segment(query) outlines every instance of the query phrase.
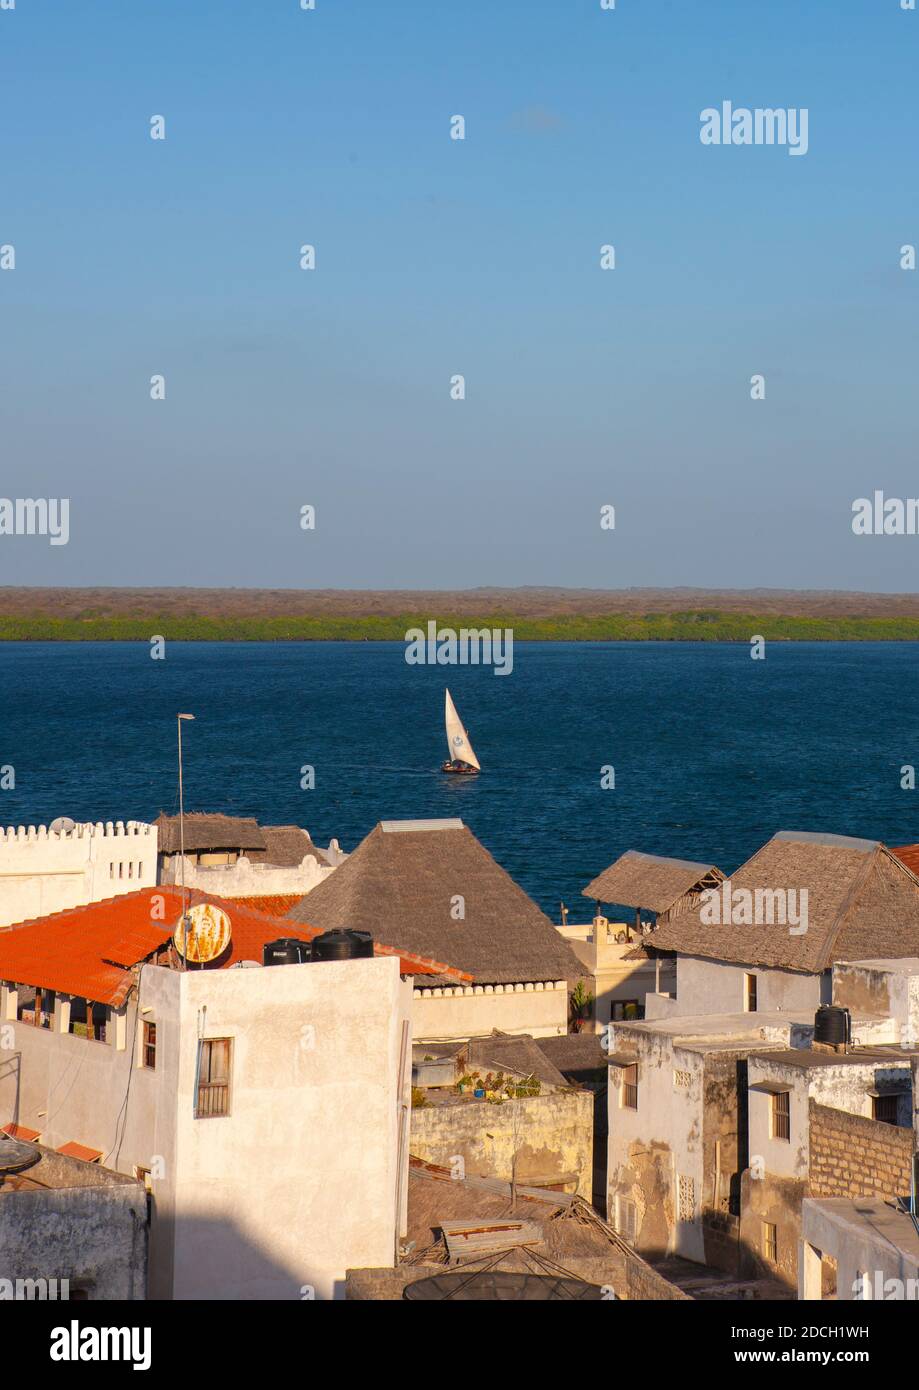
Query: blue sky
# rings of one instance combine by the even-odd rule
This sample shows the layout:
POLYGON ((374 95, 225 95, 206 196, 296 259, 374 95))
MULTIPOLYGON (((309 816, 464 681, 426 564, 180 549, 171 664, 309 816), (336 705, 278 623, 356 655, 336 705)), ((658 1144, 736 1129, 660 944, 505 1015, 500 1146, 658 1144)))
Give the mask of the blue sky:
POLYGON ((3 496, 70 497, 70 544, 53 548, 40 537, 2 538, 0 584, 219 584, 304 587, 445 587, 493 584, 777 586, 916 590, 919 537, 853 537, 851 501, 880 487, 889 495, 916 496, 916 350, 919 273, 899 269, 899 247, 919 241, 916 132, 919 16, 890 1, 618 0, 613 12, 593 0, 318 0, 310 13, 293 0, 19 0, 0 16, 0 243, 16 246, 16 271, 0 273, 0 435, 3 496), (808 107, 810 149, 702 147, 698 113, 727 99, 737 106, 808 107), (299 270, 298 248, 316 245, 317 270, 299 270), (299 530, 301 505, 317 507, 316 531, 299 530), (166 401, 149 400, 152 374, 166 375, 166 401), (598 269, 602 244, 616 245, 616 270, 598 269), (751 374, 765 374, 766 400, 750 401, 751 374), (465 116, 466 141, 449 139, 450 116, 465 116), (600 530, 600 507, 616 506, 616 531, 600 530), (166 141, 149 140, 152 115, 166 117, 166 141), (466 376, 466 400, 449 399, 453 374, 466 376))

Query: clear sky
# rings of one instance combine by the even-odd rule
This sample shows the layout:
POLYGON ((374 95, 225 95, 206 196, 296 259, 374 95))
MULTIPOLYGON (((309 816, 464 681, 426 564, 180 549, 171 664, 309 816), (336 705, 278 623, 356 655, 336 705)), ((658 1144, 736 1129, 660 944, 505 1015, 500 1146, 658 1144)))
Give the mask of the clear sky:
POLYGON ((916 497, 919 273, 900 270, 900 246, 919 243, 919 15, 889 0, 619 0, 611 12, 593 0, 317 0, 313 12, 286 0, 19 0, 0 14, 0 244, 15 245, 16 270, 0 272, 0 492, 5 497, 70 497, 70 543, 53 548, 41 537, 0 538, 0 584, 219 584, 304 587, 444 587, 492 584, 781 586, 919 590, 919 537, 853 537, 851 501, 874 490, 916 497), (809 150, 701 145, 699 112, 729 99, 735 106, 809 109, 809 150), (317 269, 298 268, 302 243, 316 245, 317 269), (302 505, 316 506, 316 531, 299 529, 302 505), (166 400, 150 400, 150 376, 165 375, 166 400), (604 243, 615 245, 616 270, 599 269, 604 243), (766 399, 750 400, 752 374, 764 374, 766 399), (465 117, 466 140, 450 140, 450 117, 465 117), (150 140, 151 116, 165 117, 166 140, 150 140), (450 399, 453 374, 466 377, 466 400, 450 399), (615 531, 600 530, 602 505, 615 506, 615 531))

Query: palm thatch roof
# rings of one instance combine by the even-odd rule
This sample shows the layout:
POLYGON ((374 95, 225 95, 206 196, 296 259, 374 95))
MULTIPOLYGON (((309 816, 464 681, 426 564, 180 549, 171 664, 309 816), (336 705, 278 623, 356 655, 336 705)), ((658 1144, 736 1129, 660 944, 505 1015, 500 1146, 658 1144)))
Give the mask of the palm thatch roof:
POLYGON ((325 865, 326 862, 306 830, 297 826, 263 826, 261 829, 265 844, 264 850, 247 851, 247 857, 254 863, 263 863, 270 866, 297 867, 305 857, 310 857, 325 865))
POLYGON ((720 882, 724 876, 715 865, 664 857, 628 850, 582 890, 584 896, 597 901, 648 910, 660 915, 674 910, 682 899, 720 882))
MULTIPOLYGON (((254 818, 235 817, 215 813, 191 812, 184 815, 184 847, 187 852, 265 850, 265 837, 254 818)), ((158 831, 158 851, 168 853, 180 853, 180 817, 168 816, 161 812, 155 823, 158 831)))
POLYGON ((374 940, 447 963, 471 974, 477 984, 577 980, 584 974, 582 965, 550 921, 460 820, 380 822, 335 872, 310 891, 288 915, 291 919, 324 929, 351 928, 370 932, 374 940))
POLYGON ((897 958, 919 955, 919 880, 884 844, 874 841, 820 833, 780 831, 729 879, 731 894, 744 890, 771 896, 779 889, 807 891, 807 931, 793 935, 786 923, 708 925, 697 910, 682 913, 659 926, 645 944, 689 955, 820 974, 838 960, 897 958))

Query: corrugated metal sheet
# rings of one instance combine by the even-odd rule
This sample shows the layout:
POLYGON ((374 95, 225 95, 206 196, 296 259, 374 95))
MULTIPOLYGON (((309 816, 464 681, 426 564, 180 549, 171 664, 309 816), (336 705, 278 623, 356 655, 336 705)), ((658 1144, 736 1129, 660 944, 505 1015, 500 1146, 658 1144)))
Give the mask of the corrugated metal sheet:
POLYGON ((472 1221, 455 1221, 440 1223, 451 1262, 476 1258, 518 1246, 539 1244, 543 1238, 541 1228, 534 1223, 521 1220, 504 1219, 492 1222, 472 1221))

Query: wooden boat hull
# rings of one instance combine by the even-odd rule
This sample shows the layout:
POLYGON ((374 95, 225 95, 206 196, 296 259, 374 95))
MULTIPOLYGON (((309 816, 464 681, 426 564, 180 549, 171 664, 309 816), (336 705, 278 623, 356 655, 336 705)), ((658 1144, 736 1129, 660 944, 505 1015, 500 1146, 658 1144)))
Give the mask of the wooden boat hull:
POLYGON ((442 772, 449 775, 472 776, 477 776, 479 770, 468 764, 457 764, 449 762, 445 762, 441 768, 442 772))

